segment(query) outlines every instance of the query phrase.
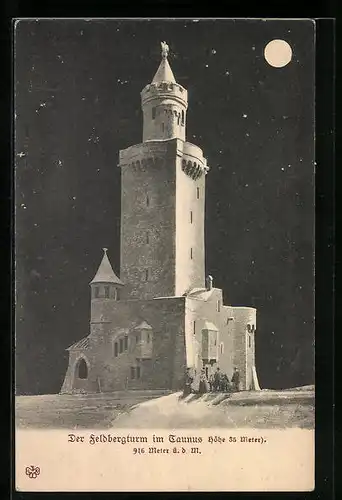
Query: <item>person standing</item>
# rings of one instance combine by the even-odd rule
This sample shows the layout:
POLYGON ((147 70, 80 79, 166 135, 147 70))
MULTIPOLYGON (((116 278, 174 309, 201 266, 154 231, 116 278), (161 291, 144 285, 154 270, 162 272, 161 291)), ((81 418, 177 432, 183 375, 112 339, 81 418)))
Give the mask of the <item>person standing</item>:
POLYGON ((236 366, 234 369, 234 372, 232 376, 232 380, 233 388, 234 392, 238 392, 240 387, 240 374, 236 366))
POLYGON ((209 378, 209 388, 210 392, 213 392, 214 390, 214 376, 212 373, 209 378))
POLYGON ((208 383, 205 371, 203 368, 201 371, 199 385, 199 391, 198 389, 199 394, 203 394, 208 392, 208 383))
POLYGON ((224 373, 221 378, 221 392, 228 392, 229 388, 229 381, 228 377, 226 373, 224 373))
POLYGON ((214 391, 217 392, 220 390, 221 380, 221 375, 220 368, 218 367, 214 375, 214 391))
POLYGON ((190 368, 187 368, 185 378, 184 388, 183 392, 183 396, 185 397, 191 393, 191 387, 194 379, 193 378, 191 375, 190 368))

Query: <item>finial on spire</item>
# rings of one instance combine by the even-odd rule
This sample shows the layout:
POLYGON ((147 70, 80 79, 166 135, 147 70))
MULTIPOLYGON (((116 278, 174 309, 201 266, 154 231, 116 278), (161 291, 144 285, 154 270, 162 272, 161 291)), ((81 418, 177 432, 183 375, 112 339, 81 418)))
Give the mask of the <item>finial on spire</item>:
POLYGON ((108 248, 104 247, 103 250, 106 255, 108 248))
POLYGON ((164 41, 162 43, 161 41, 162 54, 162 58, 165 59, 167 58, 169 52, 169 48, 168 44, 164 41))

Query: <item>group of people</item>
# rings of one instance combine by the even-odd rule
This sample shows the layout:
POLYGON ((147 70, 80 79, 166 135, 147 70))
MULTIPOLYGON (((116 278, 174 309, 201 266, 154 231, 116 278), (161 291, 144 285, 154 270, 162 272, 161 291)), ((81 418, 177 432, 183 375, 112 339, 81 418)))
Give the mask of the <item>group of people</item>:
POLYGON ((191 375, 191 369, 188 367, 185 378, 184 395, 185 396, 191 393, 197 393, 201 394, 209 392, 238 392, 240 384, 240 375, 238 370, 235 366, 231 381, 229 379, 226 373, 221 372, 219 366, 214 373, 210 375, 208 380, 204 367, 199 374, 199 379, 196 384, 197 375, 191 375))

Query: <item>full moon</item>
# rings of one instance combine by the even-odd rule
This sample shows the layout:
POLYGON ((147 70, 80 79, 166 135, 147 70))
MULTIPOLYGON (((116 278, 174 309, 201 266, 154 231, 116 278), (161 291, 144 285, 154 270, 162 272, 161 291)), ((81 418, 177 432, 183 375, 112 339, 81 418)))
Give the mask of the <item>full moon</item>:
POLYGON ((264 55, 267 62, 273 67, 280 68, 285 66, 291 61, 292 57, 292 50, 290 45, 284 40, 276 39, 269 42, 266 46, 264 51, 264 55))

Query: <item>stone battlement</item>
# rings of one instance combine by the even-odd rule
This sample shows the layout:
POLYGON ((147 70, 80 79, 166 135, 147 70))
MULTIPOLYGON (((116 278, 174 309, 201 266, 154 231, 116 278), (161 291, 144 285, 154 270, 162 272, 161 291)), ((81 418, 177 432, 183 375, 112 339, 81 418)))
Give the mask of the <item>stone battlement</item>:
POLYGON ((170 97, 174 100, 180 101, 183 106, 187 107, 188 94, 187 90, 178 83, 166 82, 155 82, 147 85, 141 92, 141 97, 143 105, 149 101, 155 99, 161 99, 170 97))

